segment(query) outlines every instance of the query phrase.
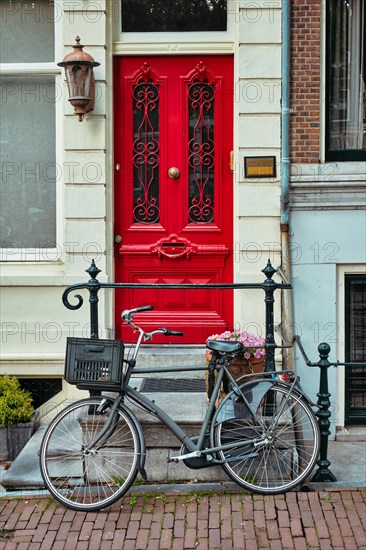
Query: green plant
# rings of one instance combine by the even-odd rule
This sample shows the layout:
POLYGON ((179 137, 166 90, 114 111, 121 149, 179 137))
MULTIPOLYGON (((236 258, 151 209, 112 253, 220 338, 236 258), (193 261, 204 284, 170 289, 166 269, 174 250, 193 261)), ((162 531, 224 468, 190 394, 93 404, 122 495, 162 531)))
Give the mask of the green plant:
POLYGON ((31 394, 25 390, 21 388, 19 381, 16 377, 7 375, 0 375, 0 426, 7 427, 20 423, 31 422, 34 412, 31 394))
MULTIPOLYGON (((49 497, 47 501, 42 509, 39 509, 35 512, 41 514, 42 514, 46 512, 55 501, 54 501, 53 497, 49 497)), ((56 504, 56 509, 58 506, 58 504, 56 504)), ((40 501, 39 502, 40 504, 40 501)))
POLYGON ((129 504, 132 506, 134 506, 136 504, 137 500, 137 496, 135 495, 131 495, 129 500, 129 504))

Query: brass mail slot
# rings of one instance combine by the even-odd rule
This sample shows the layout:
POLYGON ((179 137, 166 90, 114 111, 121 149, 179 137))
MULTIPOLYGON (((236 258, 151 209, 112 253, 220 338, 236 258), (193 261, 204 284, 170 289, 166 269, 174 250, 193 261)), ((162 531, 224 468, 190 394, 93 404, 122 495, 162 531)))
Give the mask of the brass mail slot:
POLYGON ((186 243, 182 242, 176 242, 178 243, 170 242, 163 242, 162 245, 163 248, 179 247, 182 248, 186 246, 186 243))

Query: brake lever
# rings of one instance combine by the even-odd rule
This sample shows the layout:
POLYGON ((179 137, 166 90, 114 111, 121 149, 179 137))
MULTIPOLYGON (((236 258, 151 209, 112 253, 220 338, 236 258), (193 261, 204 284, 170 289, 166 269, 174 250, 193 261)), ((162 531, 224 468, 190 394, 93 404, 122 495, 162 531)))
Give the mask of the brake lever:
POLYGON ((124 310, 121 315, 122 320, 126 322, 131 321, 133 319, 133 315, 131 314, 130 310, 124 310))

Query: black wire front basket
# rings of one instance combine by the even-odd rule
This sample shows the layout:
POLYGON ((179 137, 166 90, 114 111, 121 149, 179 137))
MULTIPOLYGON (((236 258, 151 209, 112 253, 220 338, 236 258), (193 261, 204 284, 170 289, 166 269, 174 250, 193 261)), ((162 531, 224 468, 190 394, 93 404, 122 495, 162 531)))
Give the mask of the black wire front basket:
POLYGON ((122 388, 123 380, 123 369, 124 345, 122 341, 118 340, 95 339, 85 338, 67 337, 65 369, 65 380, 72 385, 76 385, 79 389, 109 391, 117 391, 122 388))

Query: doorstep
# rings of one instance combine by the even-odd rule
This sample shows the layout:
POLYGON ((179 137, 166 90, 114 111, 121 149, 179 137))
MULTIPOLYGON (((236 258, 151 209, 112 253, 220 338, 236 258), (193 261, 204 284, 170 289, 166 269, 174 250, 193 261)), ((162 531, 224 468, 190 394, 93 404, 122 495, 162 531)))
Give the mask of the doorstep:
POLYGON ((366 442, 366 425, 349 425, 351 426, 339 427, 336 428, 336 441, 345 442, 366 442))

